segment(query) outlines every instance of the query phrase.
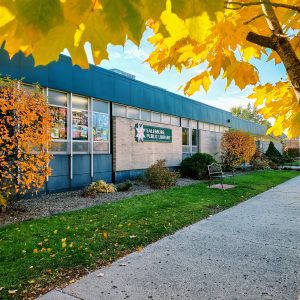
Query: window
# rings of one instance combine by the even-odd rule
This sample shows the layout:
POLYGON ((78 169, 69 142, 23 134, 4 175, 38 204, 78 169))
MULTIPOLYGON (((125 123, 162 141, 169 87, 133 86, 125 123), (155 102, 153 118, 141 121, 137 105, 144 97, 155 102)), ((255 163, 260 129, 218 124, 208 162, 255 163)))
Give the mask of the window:
POLYGON ((93 111, 92 115, 93 121, 92 119, 93 125, 93 151, 96 152, 101 152, 108 153, 109 151, 109 130, 110 126, 109 121, 109 109, 108 102, 106 102, 98 100, 93 100, 93 111))
POLYGON ((197 136, 198 130, 196 129, 192 129, 192 146, 197 146, 198 142, 197 144, 198 137, 197 136))
POLYGON ((183 126, 182 131, 182 145, 189 145, 189 128, 184 128, 183 126))
POLYGON ((189 127, 189 120, 187 119, 182 118, 181 121, 181 126, 184 127, 189 127))
POLYGON ((72 129, 73 151, 76 152, 88 152, 89 148, 88 149, 89 129, 88 105, 88 99, 83 97, 77 96, 72 96, 72 129))
POLYGON ((136 109, 131 107, 127 107, 127 117, 129 118, 136 119, 140 119, 140 114, 139 109, 136 109))
POLYGON ((155 122, 161 122, 161 114, 160 113, 152 112, 152 121, 155 122))
POLYGON ((72 138, 73 140, 86 141, 88 140, 88 99, 86 98, 81 97, 77 96, 73 96, 72 99, 72 138))
POLYGON ((180 118, 179 117, 171 116, 171 124, 176 126, 180 126, 180 118))
POLYGON ((67 98, 67 94, 55 91, 48 90, 48 102, 50 106, 50 110, 52 118, 51 138, 52 138, 51 150, 54 152, 67 152, 68 127, 68 119, 67 98))
POLYGON ((167 124, 171 124, 171 116, 170 115, 162 114, 162 123, 167 124))
POLYGON ((150 121, 151 121, 151 112, 146 110, 141 110, 141 120, 150 121))
POLYGON ((113 109, 113 115, 116 116, 122 117, 126 117, 126 106, 114 104, 113 109))

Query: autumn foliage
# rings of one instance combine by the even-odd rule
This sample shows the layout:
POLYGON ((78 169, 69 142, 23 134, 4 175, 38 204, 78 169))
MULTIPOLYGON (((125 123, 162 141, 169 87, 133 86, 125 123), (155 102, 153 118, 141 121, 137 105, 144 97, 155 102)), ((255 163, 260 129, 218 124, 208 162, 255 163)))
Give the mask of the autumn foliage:
POLYGON ((225 165, 227 165, 234 168, 238 166, 244 162, 249 162, 255 153, 256 149, 255 139, 247 133, 239 131, 227 131, 223 136, 221 141, 222 153, 225 165))
POLYGON ((48 175, 50 175, 48 145, 51 138, 50 134, 51 128, 51 117, 45 97, 42 92, 38 87, 31 89, 25 87, 19 82, 8 79, 1 79, 0 84, 0 194, 7 198, 12 198, 18 194, 24 194, 28 191, 36 191, 42 187, 48 175))

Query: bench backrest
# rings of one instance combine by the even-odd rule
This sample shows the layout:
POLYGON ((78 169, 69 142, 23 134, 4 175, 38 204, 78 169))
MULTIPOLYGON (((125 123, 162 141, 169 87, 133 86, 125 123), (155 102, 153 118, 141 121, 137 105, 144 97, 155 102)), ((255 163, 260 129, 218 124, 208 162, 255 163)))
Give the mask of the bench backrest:
POLYGON ((209 175, 214 174, 223 173, 222 170, 222 169, 221 165, 216 163, 212 163, 211 165, 208 165, 208 169, 209 175))

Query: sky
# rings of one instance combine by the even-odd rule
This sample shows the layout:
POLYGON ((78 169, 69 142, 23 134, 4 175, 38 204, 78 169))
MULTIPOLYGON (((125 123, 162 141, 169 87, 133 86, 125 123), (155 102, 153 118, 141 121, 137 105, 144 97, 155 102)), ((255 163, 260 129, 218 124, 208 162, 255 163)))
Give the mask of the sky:
MULTIPOLYGON (((139 47, 128 40, 124 46, 118 46, 108 45, 109 59, 101 62, 100 66, 106 69, 111 69, 116 68, 136 76, 136 80, 142 81, 155 86, 158 86, 172 92, 183 95, 183 91, 178 89, 180 86, 199 73, 205 70, 205 65, 201 65, 189 70, 184 70, 180 73, 174 68, 166 70, 160 74, 157 73, 151 69, 147 62, 144 62, 154 48, 147 40, 152 34, 151 30, 146 30, 144 34, 139 47)), ((251 92, 251 86, 241 90, 233 84, 225 91, 225 80, 218 79, 212 83, 208 92, 203 91, 197 92, 189 98, 220 108, 229 111, 231 107, 240 105, 246 107, 250 100, 246 98, 251 92)), ((265 55, 262 60, 253 60, 251 61, 257 68, 262 85, 267 82, 273 83, 285 77, 285 72, 283 64, 275 65, 273 61, 267 63, 265 55)), ((86 47, 90 63, 92 63, 89 47, 86 47)))

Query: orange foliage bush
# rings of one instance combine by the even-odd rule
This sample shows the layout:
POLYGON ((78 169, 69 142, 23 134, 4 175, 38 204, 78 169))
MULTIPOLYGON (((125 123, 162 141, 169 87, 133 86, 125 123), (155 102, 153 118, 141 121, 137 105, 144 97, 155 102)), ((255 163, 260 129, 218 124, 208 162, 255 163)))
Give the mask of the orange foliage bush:
POLYGON ((239 166, 242 162, 249 162, 255 153, 256 149, 255 139, 247 133, 239 131, 226 131, 223 136, 221 142, 222 153, 225 165, 227 165, 231 167, 235 167, 239 166))
POLYGON ((19 82, 6 78, 0 80, 0 192, 7 198, 11 198, 18 194, 24 194, 28 191, 36 191, 43 186, 46 179, 50 174, 49 162, 51 156, 48 152, 48 147, 51 137, 51 128, 52 122, 50 112, 45 97, 42 92, 37 86, 32 89, 26 88, 19 82))

